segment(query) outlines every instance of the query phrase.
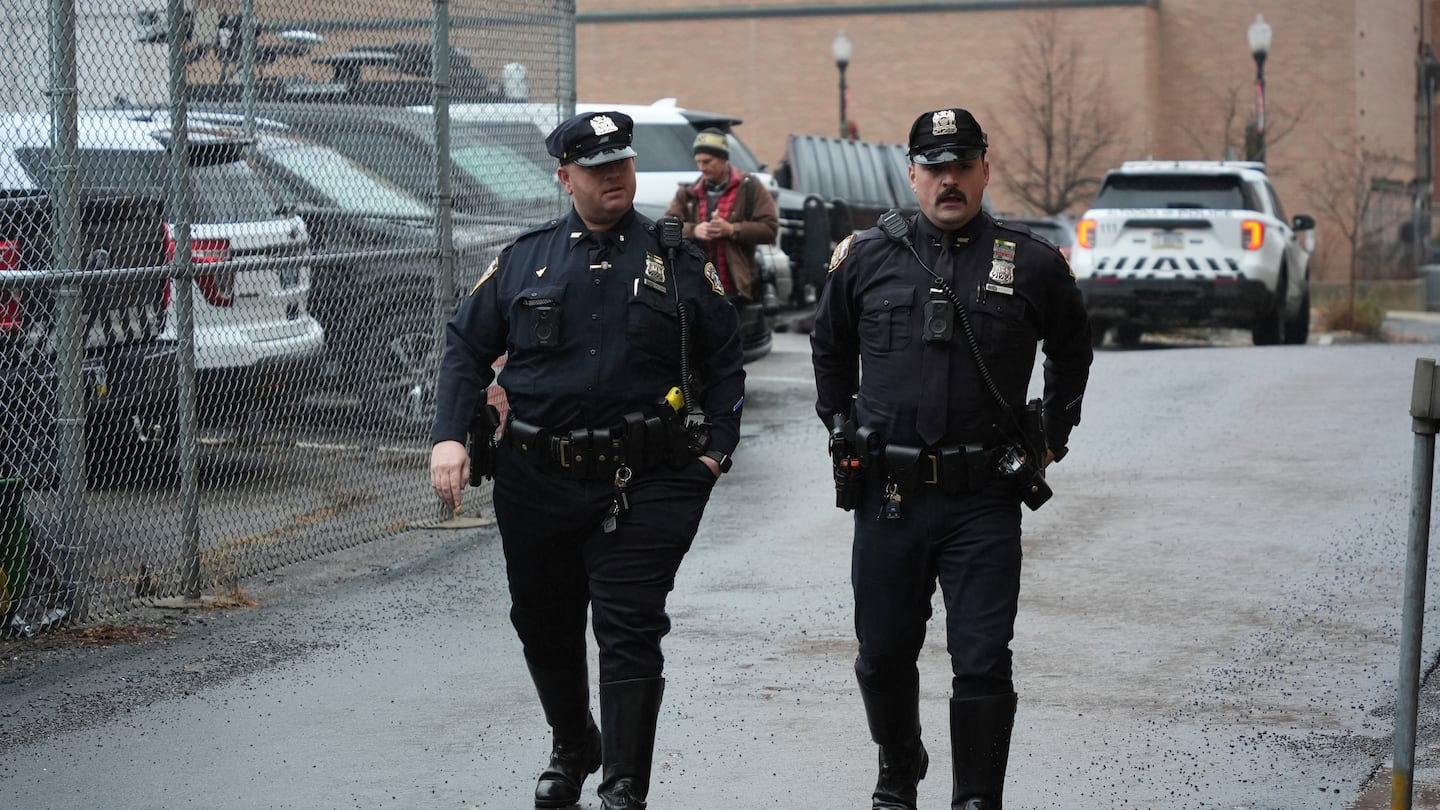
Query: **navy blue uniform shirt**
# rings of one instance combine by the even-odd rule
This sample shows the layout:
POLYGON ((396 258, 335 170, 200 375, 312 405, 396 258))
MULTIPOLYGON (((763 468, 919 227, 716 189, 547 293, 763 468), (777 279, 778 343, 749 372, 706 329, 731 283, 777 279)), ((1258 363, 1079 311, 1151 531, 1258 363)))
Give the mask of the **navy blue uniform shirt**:
MULTIPOLYGON (((1021 226, 1005 225, 982 212, 956 232, 944 234, 920 214, 910 221, 910 233, 917 252, 929 267, 940 270, 966 308, 989 371, 1006 402, 1014 408, 1024 405, 1039 343, 1045 355, 1044 405, 1048 445, 1063 456, 1072 427, 1080 421, 1080 407, 1093 355, 1087 314, 1068 264, 1056 248, 1021 226), (941 242, 952 244, 951 270, 941 256, 941 242)), ((858 424, 875 428, 886 442, 922 446, 916 427, 925 339, 925 302, 930 299, 931 277, 906 248, 872 227, 840 243, 832 257, 830 275, 817 307, 812 352, 818 391, 817 412, 829 429, 833 413, 854 411, 858 424)), ((982 381, 957 316, 948 353, 948 421, 944 444, 994 441, 999 409, 982 381)))
POLYGON ((695 392, 710 423, 709 448, 732 454, 738 442, 744 381, 737 313, 724 296, 717 276, 697 247, 687 242, 675 251, 677 267, 672 267, 652 221, 632 210, 610 230, 592 234, 573 210, 565 217, 520 235, 487 269, 447 327, 447 345, 437 384, 437 414, 431 441, 465 440, 467 427, 495 376, 491 366, 501 354, 509 354, 498 380, 517 419, 555 430, 612 427, 629 412, 652 409, 671 388, 680 385, 680 332, 675 303, 675 284, 689 312, 692 374, 698 379, 695 392))

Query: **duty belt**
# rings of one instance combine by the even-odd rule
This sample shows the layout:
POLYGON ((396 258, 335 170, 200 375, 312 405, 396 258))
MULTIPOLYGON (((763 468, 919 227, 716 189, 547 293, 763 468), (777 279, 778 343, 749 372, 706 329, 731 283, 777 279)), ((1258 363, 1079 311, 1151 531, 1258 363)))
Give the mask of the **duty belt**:
POLYGON ((606 428, 585 428, 557 431, 530 424, 512 417, 504 435, 524 456, 541 469, 582 480, 611 479, 622 464, 637 473, 666 463, 675 468, 682 466, 688 455, 688 445, 681 436, 676 437, 674 426, 661 415, 648 417, 638 412, 626 416, 621 424, 606 428))
POLYGON ((918 485, 934 485, 947 495, 979 491, 992 480, 998 451, 981 443, 954 444, 937 447, 917 447, 885 443, 868 428, 862 427, 856 430, 856 440, 859 447, 866 448, 865 462, 880 468, 887 480, 896 484, 901 492, 911 491, 918 485))

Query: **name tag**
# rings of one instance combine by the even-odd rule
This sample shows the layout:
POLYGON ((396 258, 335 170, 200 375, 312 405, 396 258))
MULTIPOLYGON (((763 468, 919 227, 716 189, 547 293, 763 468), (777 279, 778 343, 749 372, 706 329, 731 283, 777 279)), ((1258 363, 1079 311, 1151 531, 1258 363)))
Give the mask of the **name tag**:
POLYGON ((1014 291, 1012 287, 1003 286, 987 282, 984 286, 986 291, 999 293, 1007 295, 1013 295, 1014 291))

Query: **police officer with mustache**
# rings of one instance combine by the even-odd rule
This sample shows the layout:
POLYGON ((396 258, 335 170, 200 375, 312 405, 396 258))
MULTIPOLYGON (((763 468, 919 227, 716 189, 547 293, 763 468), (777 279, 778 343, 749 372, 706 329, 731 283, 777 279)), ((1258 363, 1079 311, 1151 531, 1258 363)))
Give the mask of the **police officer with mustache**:
POLYGON ((836 455, 838 505, 854 508, 852 582, 859 649, 855 669, 870 732, 879 749, 879 773, 872 799, 874 809, 916 808, 917 784, 928 773, 929 757, 921 738, 918 660, 937 582, 945 603, 947 643, 953 674, 949 714, 954 810, 1000 810, 1016 702, 1009 645, 1017 612, 1021 564, 1021 506, 1043 482, 1043 467, 1064 457, 1071 429, 1078 424, 1092 356, 1088 319, 1076 283, 1061 252, 1023 227, 996 220, 980 208, 989 173, 987 137, 968 110, 953 108, 923 113, 909 131, 909 175, 921 212, 907 221, 896 215, 839 243, 831 258, 829 277, 817 308, 811 348, 818 394, 817 413, 845 452, 836 455), (1043 404, 1023 408, 1039 343, 1045 355, 1043 404), (1023 425, 1042 421, 1043 438, 1023 425))

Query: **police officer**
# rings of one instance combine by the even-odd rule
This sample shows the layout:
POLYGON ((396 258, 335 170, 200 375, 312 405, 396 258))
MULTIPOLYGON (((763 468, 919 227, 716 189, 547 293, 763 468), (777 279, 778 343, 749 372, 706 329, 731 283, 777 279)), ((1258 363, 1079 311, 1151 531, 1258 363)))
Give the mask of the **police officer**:
POLYGON ((498 379, 509 397, 510 419, 494 453, 494 505, 512 600, 511 616, 553 737, 551 757, 534 791, 537 808, 576 804, 587 776, 604 766, 599 792, 606 810, 645 808, 657 718, 663 691, 661 639, 671 628, 664 606, 711 492, 738 442, 744 378, 735 310, 726 300, 715 270, 692 244, 662 244, 656 224, 632 209, 636 185, 631 118, 616 111, 570 117, 547 136, 547 151, 559 161, 557 176, 574 201, 570 214, 523 234, 491 263, 450 324, 439 378, 431 466, 432 485, 443 501, 457 508, 473 462, 464 443, 471 418, 483 407, 495 359, 509 355, 498 379), (585 632, 588 606, 598 647, 601 726, 597 728, 590 710, 585 632))
POLYGON ((837 413, 848 421, 842 431, 859 465, 852 564, 858 654, 855 669, 871 735, 880 748, 873 808, 912 808, 930 759, 921 741, 917 662, 937 580, 945 600, 947 642, 954 677, 949 712, 953 777, 952 809, 998 810, 1016 704, 1009 647, 1017 610, 1021 557, 1021 498, 1043 488, 1042 466, 1065 455, 1070 430, 1078 421, 1092 355, 1086 312, 1067 262, 1056 248, 1020 227, 997 221, 980 208, 989 173, 986 134, 964 108, 927 112, 915 120, 909 135, 910 179, 921 213, 907 220, 897 216, 843 240, 832 254, 828 282, 819 301, 812 344, 820 416, 830 428, 837 413), (1044 447, 1023 406, 1039 342, 1045 355, 1044 447))

